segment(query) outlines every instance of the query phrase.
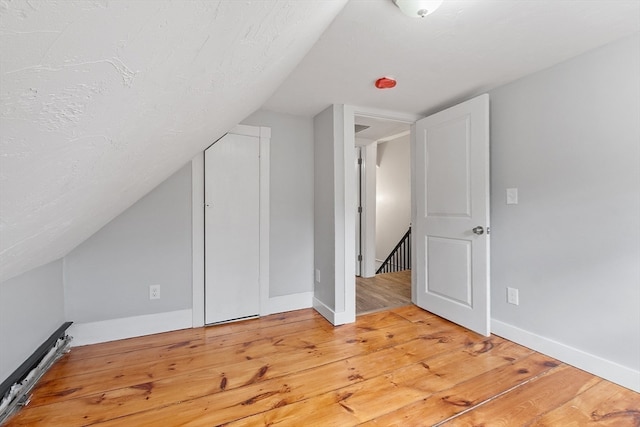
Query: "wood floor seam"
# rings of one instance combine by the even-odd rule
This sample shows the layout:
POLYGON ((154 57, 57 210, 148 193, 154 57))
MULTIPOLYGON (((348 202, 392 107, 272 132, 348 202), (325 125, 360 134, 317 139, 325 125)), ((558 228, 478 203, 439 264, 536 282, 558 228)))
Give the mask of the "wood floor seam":
POLYGON ((513 386, 482 401, 464 410, 459 413, 455 414, 448 418, 431 426, 432 427, 440 427, 445 425, 451 421, 464 415, 469 412, 473 411, 480 407, 506 395, 511 392, 533 381, 535 381, 539 378, 547 374, 555 368, 551 368, 547 371, 545 371, 535 376, 525 380, 513 386))

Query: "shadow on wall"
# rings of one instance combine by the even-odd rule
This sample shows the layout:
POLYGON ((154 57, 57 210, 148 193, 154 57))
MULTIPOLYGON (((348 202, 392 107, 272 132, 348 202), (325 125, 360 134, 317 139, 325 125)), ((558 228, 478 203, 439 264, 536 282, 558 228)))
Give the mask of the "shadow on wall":
POLYGON ((406 232, 411 222, 411 194, 410 171, 410 138, 408 135, 394 140, 377 144, 376 201, 376 267, 377 269, 406 232))

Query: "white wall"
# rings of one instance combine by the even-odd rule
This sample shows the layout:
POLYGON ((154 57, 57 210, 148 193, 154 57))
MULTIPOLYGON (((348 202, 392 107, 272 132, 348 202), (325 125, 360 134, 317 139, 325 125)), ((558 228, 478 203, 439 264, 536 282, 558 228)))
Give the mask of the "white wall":
MULTIPOLYGON (((192 305, 191 288, 192 265, 191 257, 191 168, 189 163, 72 251, 64 259, 65 303, 66 319, 82 323, 190 309, 192 305), (161 299, 149 300, 149 287, 152 283, 161 285, 161 299)), ((117 193, 111 196, 117 198, 117 193)))
POLYGON ((320 280, 315 279, 314 297, 330 309, 335 311, 335 241, 336 237, 335 220, 335 211, 334 166, 334 114, 333 107, 329 107, 314 117, 314 234, 314 265, 320 276, 320 280))
POLYGON ((636 35, 491 91, 492 233, 492 313, 495 331, 517 341, 555 351, 562 347, 578 366, 640 390, 640 37, 636 35), (506 304, 506 286, 519 288, 520 306, 506 304), (505 205, 505 188, 519 188, 519 205, 505 205))
POLYGON ((314 117, 314 266, 320 273, 320 280, 315 280, 314 295, 314 308, 335 325, 355 322, 355 213, 356 206, 354 114, 354 108, 343 105, 332 105, 314 117))
POLYGON ((270 164, 270 235, 269 296, 273 297, 313 291, 313 239, 314 221, 313 180, 313 122, 311 118, 307 118, 263 110, 259 110, 241 122, 246 125, 271 127, 270 164))
MULTIPOLYGON (((189 163, 162 184, 65 257, 65 287, 67 294, 67 318, 85 324, 85 328, 74 333, 88 337, 82 343, 119 338, 103 333, 116 323, 103 322, 122 318, 142 325, 135 329, 126 324, 129 336, 158 332, 153 325, 162 321, 166 330, 184 327, 185 311, 205 302, 192 296, 192 199, 192 180, 204 180, 203 169, 194 170, 194 177, 189 163), (148 300, 148 285, 161 283, 161 300, 148 300)), ((270 276, 269 285, 272 310, 310 307, 313 288, 313 125, 311 119, 259 110, 243 122, 271 127, 270 174, 270 276)))
POLYGON ((64 297, 62 267, 62 260, 57 260, 0 283, 0 383, 6 379, 54 332, 65 322, 64 309, 64 297))
POLYGON ((408 135, 398 139, 378 144, 376 188, 376 268, 384 261, 408 229, 411 221, 411 187, 410 164, 410 139, 408 135))

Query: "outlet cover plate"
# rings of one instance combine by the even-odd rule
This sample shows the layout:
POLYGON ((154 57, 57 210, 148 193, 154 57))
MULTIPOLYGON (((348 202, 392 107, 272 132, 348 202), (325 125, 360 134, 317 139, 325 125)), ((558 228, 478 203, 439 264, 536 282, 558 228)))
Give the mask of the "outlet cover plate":
POLYGON ((149 288, 149 299, 152 300, 156 299, 160 299, 160 285, 156 284, 157 285, 150 285, 149 288))

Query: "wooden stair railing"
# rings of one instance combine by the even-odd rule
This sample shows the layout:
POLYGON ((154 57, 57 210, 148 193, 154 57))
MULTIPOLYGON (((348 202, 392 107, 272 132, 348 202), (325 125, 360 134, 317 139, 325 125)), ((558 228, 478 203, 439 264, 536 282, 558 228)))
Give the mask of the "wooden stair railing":
POLYGON ((411 226, 385 260, 381 265, 376 272, 376 274, 402 271, 411 269, 411 226))

